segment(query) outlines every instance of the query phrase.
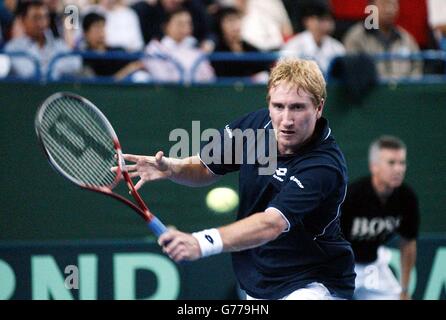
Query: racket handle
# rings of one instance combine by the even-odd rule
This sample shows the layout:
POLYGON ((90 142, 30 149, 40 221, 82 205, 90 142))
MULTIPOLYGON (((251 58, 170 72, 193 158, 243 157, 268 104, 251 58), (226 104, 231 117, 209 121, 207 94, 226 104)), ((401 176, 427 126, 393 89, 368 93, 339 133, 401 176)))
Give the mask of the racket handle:
POLYGON ((152 219, 147 225, 152 232, 158 237, 162 234, 167 231, 167 229, 165 225, 156 217, 153 217, 152 219))

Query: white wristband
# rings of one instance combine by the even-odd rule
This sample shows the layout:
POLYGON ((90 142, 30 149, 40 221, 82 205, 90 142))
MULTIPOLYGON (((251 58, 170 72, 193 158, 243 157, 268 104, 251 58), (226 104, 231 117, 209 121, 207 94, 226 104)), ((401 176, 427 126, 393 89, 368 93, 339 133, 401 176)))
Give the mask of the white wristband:
POLYGON ((221 253, 223 249, 223 243, 219 231, 215 228, 209 229, 198 232, 191 234, 198 240, 201 252, 201 256, 204 257, 221 253))

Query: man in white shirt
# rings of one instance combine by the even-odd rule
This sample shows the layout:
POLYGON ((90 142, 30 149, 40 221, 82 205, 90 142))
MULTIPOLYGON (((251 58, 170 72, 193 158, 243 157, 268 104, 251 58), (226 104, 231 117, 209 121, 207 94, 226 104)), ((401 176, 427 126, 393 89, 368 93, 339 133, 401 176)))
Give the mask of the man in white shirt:
MULTIPOLYGON (((49 28, 49 14, 47 6, 42 1, 36 0, 20 3, 17 14, 23 28, 24 34, 9 41, 4 48, 7 53, 26 53, 30 58, 15 56, 11 57, 12 69, 13 75, 23 78, 30 78, 37 74, 34 62, 35 60, 39 67, 41 76, 45 76, 48 71, 49 65, 53 58, 60 54, 69 52, 70 50, 66 43, 60 39, 55 39, 49 28)), ((77 73, 81 70, 82 61, 78 57, 68 56, 59 60, 52 68, 52 78, 58 78, 64 75, 72 75, 77 73)))
POLYGON ((289 38, 293 33, 292 26, 287 12, 281 0, 246 0, 242 1, 239 1, 241 6, 247 7, 242 22, 242 38, 251 45, 263 51, 273 51, 279 49, 283 44, 285 39, 289 38))
POLYGON ((282 55, 289 56, 294 56, 305 59, 315 60, 323 72, 326 73, 333 58, 345 54, 345 48, 340 42, 330 36, 334 29, 334 21, 329 7, 322 4, 314 3, 305 7, 302 14, 303 18, 303 23, 306 30, 290 39, 282 48, 282 55))
POLYGON ((106 37, 107 45, 113 47, 122 47, 129 51, 141 51, 144 47, 144 42, 137 14, 131 9, 125 5, 122 4, 122 0, 102 0, 98 2, 103 10, 105 10, 106 22, 106 37))
POLYGON ((433 30, 440 47, 442 50, 446 50, 446 1, 442 0, 428 0, 428 17, 429 23, 433 30))

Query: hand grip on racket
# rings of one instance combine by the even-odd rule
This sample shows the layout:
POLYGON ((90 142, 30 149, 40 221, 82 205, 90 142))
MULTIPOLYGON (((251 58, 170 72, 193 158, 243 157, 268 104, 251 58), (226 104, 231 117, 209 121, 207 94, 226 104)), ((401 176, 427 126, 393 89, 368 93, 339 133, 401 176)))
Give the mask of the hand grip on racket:
POLYGON ((108 195, 128 205, 140 215, 146 222, 150 230, 158 237, 168 230, 165 226, 148 208, 135 188, 126 168, 118 138, 112 126, 100 110, 92 103, 83 97, 70 93, 59 92, 52 95, 45 100, 36 112, 35 127, 38 138, 51 165, 63 176, 77 185, 85 189, 108 195), (113 191, 121 179, 121 174, 124 179, 134 199, 136 204, 113 191), (111 167, 118 167, 115 171, 111 171, 111 167))

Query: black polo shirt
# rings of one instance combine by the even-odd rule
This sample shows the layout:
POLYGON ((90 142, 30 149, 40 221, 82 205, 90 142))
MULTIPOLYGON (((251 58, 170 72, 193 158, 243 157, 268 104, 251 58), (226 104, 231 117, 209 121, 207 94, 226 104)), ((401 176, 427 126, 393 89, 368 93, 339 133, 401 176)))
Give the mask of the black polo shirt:
POLYGON ((381 202, 372 186, 371 177, 367 176, 360 179, 349 186, 347 196, 342 208, 342 214, 341 225, 346 238, 351 242, 355 255, 356 262, 363 263, 369 263, 376 260, 378 247, 384 244, 393 236, 397 234, 409 240, 417 238, 419 226, 419 214, 418 201, 416 195, 408 185, 404 184, 394 190, 384 203, 381 202))
MULTIPOLYGON (((232 253, 233 266, 240 285, 251 297, 265 299, 278 299, 312 282, 319 282, 325 285, 333 295, 350 299, 354 289, 354 262, 353 253, 349 243, 342 236, 339 219, 340 206, 345 196, 347 181, 347 171, 344 157, 332 135, 326 119, 321 118, 317 123, 315 132, 309 143, 302 147, 296 155, 277 156, 277 167, 271 175, 259 175, 260 163, 248 164, 248 157, 253 151, 258 159, 257 148, 248 148, 247 139, 243 143, 243 164, 225 164, 205 163, 213 173, 220 175, 239 170, 239 191, 241 199, 237 219, 239 220, 258 212, 264 212, 267 208, 272 207, 280 211, 290 224, 290 229, 274 240, 256 248, 232 253)), ((220 131, 221 137, 230 137, 234 129, 266 129, 265 140, 274 135, 268 110, 263 109, 247 115, 233 122, 220 131)), ((200 155, 203 161, 203 146, 200 155)), ((222 151, 222 156, 227 149, 222 151)))

